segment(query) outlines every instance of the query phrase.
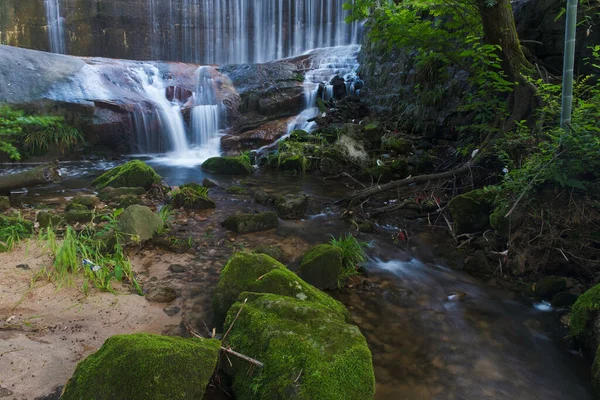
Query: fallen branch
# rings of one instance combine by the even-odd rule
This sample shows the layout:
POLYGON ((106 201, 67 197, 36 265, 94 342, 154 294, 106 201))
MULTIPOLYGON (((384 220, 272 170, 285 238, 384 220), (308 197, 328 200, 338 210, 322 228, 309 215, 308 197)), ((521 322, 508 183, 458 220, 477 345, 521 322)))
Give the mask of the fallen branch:
POLYGON ((237 320, 242 310, 248 299, 246 298, 240 307, 234 319, 228 329, 224 335, 221 340, 224 341, 230 332, 232 328, 237 320))
POLYGON ((46 164, 24 171, 17 173, 0 176, 0 194, 9 194, 11 190, 30 187, 43 184, 59 182, 61 176, 58 161, 52 163, 46 164))
POLYGON ((374 217, 381 214, 390 212, 402 209, 413 210, 411 211, 422 212, 433 211, 437 210, 437 207, 427 206, 420 205, 409 200, 406 200, 401 203, 392 205, 385 207, 380 208, 375 210, 369 214, 370 217, 374 217))

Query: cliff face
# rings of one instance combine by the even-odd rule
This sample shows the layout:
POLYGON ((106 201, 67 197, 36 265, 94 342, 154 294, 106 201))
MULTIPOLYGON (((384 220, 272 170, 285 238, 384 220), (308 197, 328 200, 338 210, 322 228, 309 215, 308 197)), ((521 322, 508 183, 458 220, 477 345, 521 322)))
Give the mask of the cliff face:
MULTIPOLYGON (((414 85, 418 83, 419 75, 414 63, 414 55, 400 49, 389 51, 376 46, 365 37, 360 57, 361 75, 369 89, 365 93, 371 106, 382 113, 401 114, 412 123, 407 129, 432 135, 448 132, 449 127, 460 123, 456 110, 461 101, 460 97, 468 87, 467 83, 468 73, 455 68, 449 68, 447 72, 449 79, 431 90, 432 95, 424 99, 417 99, 411 96, 414 92, 414 85)), ((557 0, 516 0, 513 4, 518 33, 526 52, 532 61, 553 75, 561 77, 562 71, 565 20, 564 16, 557 18, 564 7, 564 2, 557 0)), ((584 60, 592 54, 589 46, 600 43, 600 28, 588 32, 586 24, 580 24, 577 31, 576 60, 576 73, 587 74, 591 71, 584 60)), ((580 9, 579 21, 584 20, 584 11, 580 9)))
POLYGON ((62 41, 62 53, 80 56, 98 56, 123 59, 180 61, 204 64, 252 63, 263 62, 301 54, 313 48, 359 43, 361 24, 344 24, 345 12, 341 10, 345 0, 102 0, 0 0, 0 44, 51 51, 51 41, 62 41))

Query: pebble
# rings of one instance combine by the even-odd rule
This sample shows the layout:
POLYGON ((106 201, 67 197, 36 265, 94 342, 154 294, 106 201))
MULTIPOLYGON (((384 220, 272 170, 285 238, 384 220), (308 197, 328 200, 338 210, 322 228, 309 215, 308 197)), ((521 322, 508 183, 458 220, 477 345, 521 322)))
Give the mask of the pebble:
POLYGON ((19 264, 15 267, 23 270, 30 270, 30 268, 28 264, 19 264))
POLYGON ((187 271, 187 267, 184 266, 180 264, 173 264, 169 266, 168 270, 174 273, 183 273, 187 271))
POLYGON ((163 309, 164 312, 169 316, 173 316, 180 312, 181 308, 173 305, 172 306, 168 306, 163 309))

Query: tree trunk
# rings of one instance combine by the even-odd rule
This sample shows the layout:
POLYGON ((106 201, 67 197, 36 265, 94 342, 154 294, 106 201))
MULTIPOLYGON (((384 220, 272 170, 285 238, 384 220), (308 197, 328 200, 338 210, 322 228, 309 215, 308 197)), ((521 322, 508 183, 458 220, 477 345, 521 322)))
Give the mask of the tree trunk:
POLYGON ((9 194, 11 190, 60 181, 60 174, 58 162, 57 161, 52 163, 43 165, 21 172, 8 175, 0 176, 0 194, 5 195, 9 194))

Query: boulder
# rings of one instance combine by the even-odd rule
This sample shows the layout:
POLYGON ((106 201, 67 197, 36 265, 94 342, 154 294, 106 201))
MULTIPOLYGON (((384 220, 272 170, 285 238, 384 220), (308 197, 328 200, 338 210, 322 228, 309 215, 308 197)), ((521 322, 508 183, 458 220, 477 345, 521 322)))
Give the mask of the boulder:
POLYGON ((111 187, 107 187, 102 189, 98 195, 99 199, 105 202, 112 201, 119 201, 124 196, 130 195, 138 197, 146 193, 146 189, 142 187, 117 187, 119 188, 111 187))
POLYGON ((551 303, 552 307, 557 308, 570 307, 578 300, 578 295, 565 291, 555 294, 552 299, 551 303))
POLYGON ((180 186, 179 190, 174 191, 174 194, 172 200, 172 205, 177 208, 183 208, 189 210, 200 210, 214 208, 216 207, 216 203, 212 199, 208 197, 208 189, 195 183, 191 183, 180 186))
POLYGON ((143 204, 143 203, 142 199, 138 196, 130 194, 121 197, 119 201, 118 207, 124 209, 132 205, 136 205, 143 204))
POLYGON ((320 244, 307 251, 304 255, 301 262, 299 272, 300 277, 307 282, 320 289, 331 289, 337 287, 339 276, 343 269, 342 258, 343 254, 340 248, 327 244, 320 244))
POLYGON ((222 226, 238 233, 245 233, 261 231, 275 228, 279 225, 279 220, 275 212, 264 212, 260 213, 236 213, 228 217, 223 221, 222 226))
POLYGON ((70 204, 77 204, 85 206, 86 208, 91 210, 95 208, 100 202, 99 198, 95 196, 76 196, 71 202, 70 204))
POLYGON ((528 294, 536 298, 547 300, 552 299, 554 295, 567 289, 567 283, 565 278, 556 276, 547 276, 532 285, 528 294))
POLYGON ((266 192, 261 190, 260 190, 256 192, 255 191, 254 198, 255 202, 258 204, 264 205, 272 203, 274 201, 273 197, 266 192))
POLYGON ((248 175, 252 174, 254 170, 247 157, 241 156, 229 156, 225 157, 211 157, 202 164, 201 168, 206 171, 217 174, 230 175, 248 175))
POLYGON ((306 217, 308 202, 308 197, 303 194, 289 194, 287 195, 278 197, 275 201, 275 206, 279 217, 285 219, 300 219, 306 217))
POLYGON ((73 210, 78 211, 88 211, 89 209, 85 205, 77 203, 70 203, 65 207, 65 211, 67 211, 68 212, 73 210))
POLYGON ((522 224, 526 216, 526 213, 519 209, 515 209, 508 218, 504 216, 511 210, 512 205, 505 203, 495 208, 489 217, 490 226, 494 229, 499 236, 507 238, 511 232, 515 232, 522 224))
POLYGON ((271 293, 291 297, 303 301, 308 301, 319 304, 345 320, 350 317, 344 305, 304 281, 276 260, 264 254, 235 253, 230 259, 221 272, 219 281, 213 299, 214 318, 216 326, 221 327, 224 321, 226 313, 241 293, 247 291, 259 293, 271 293))
POLYGON ((172 337, 139 333, 128 335, 119 335, 108 338, 100 349, 79 363, 73 375, 65 387, 61 400, 89 399, 100 400, 148 400, 179 399, 202 399, 209 381, 216 367, 221 345, 217 339, 208 339, 172 337))
POLYGON ((409 154, 412 150, 412 142, 407 139, 397 135, 384 135, 381 140, 381 149, 385 151, 393 151, 399 154, 404 155, 409 154))
POLYGON ((265 254, 281 263, 285 263, 287 257, 284 251, 280 247, 272 245, 268 246, 266 245, 262 245, 254 249, 254 252, 258 254, 265 254))
POLYGON ((494 266, 491 265, 487 257, 485 252, 482 250, 477 250, 472 257, 469 258, 465 264, 464 269, 475 276, 486 277, 494 273, 494 266))
POLYGON ((259 373, 248 373, 248 365, 241 360, 233 360, 233 390, 237 400, 260 399, 312 400, 366 400, 375 398, 375 381, 371 353, 365 339, 357 327, 346 322, 343 316, 323 304, 282 295, 249 293, 241 293, 237 303, 230 308, 225 325, 231 326, 244 298, 249 299, 232 328, 227 340, 229 345, 244 354, 251 354, 266 365, 259 373), (260 379, 260 385, 254 384, 260 379))
POLYGON ((176 291, 172 288, 168 286, 158 286, 149 288, 145 294, 146 301, 157 303, 168 303, 176 299, 177 295, 176 291))
POLYGON ((489 227, 489 218, 491 207, 490 195, 482 190, 476 190, 454 197, 450 202, 448 206, 454 220, 454 229, 457 234, 472 233, 485 230, 489 227))
POLYGON ((307 170, 309 162, 307 158, 301 155, 293 155, 295 156, 286 157, 280 164, 280 169, 284 171, 290 171, 302 174, 307 170))
POLYGON ((595 354, 597 348, 600 343, 600 284, 594 286, 582 294, 571 308, 570 333, 572 337, 578 341, 590 354, 595 354))
POLYGON ((126 239, 134 239, 141 241, 145 241, 151 239, 158 230, 159 230, 163 223, 160 217, 149 208, 141 205, 131 205, 120 214, 118 220, 118 231, 126 235, 126 239))
POLYGON ((102 189, 109 186, 112 187, 142 187, 147 190, 151 189, 153 185, 157 184, 161 182, 161 178, 152 168, 142 161, 138 160, 133 160, 114 168, 105 173, 93 181, 92 185, 98 189, 102 189))
POLYGON ((226 191, 227 193, 239 195, 243 195, 247 193, 247 191, 245 188, 238 186, 231 186, 226 189, 226 191))
POLYGON ((221 185, 216 181, 208 178, 204 178, 201 185, 207 188, 219 187, 221 185))
POLYGON ((60 225, 64 222, 63 217, 59 215, 51 212, 44 211, 40 211, 36 216, 36 221, 39 225, 40 228, 47 228, 49 227, 53 228, 60 225))
POLYGON ((90 223, 94 217, 93 212, 87 209, 73 209, 65 213, 64 218, 67 224, 72 225, 78 223, 82 224, 86 223, 90 223))

